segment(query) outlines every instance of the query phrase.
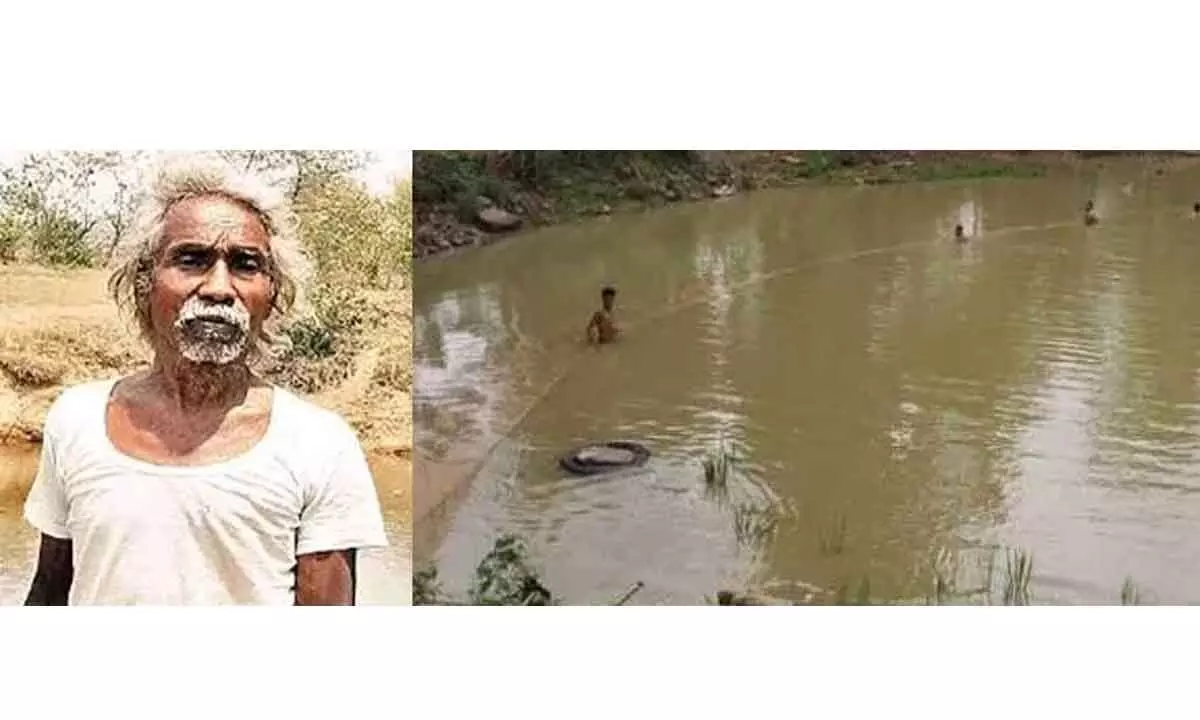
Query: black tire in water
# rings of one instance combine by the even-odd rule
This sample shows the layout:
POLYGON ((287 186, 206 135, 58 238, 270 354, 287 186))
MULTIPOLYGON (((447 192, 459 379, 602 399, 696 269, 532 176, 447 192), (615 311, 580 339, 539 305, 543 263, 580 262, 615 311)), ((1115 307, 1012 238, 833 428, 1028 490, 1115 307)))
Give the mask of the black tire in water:
POLYGON ((602 443, 595 443, 578 447, 560 457, 559 464, 566 471, 576 475, 595 475, 619 469, 641 466, 650 458, 650 451, 644 446, 638 443, 626 441, 611 441, 602 443), (602 456, 608 450, 613 457, 607 459, 602 456))

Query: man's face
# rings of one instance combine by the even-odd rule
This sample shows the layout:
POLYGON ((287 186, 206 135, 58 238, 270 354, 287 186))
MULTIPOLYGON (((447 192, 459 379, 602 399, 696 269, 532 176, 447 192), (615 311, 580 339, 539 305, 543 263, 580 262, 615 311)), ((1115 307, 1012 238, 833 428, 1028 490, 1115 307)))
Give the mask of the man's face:
POLYGON ((189 361, 196 363, 228 364, 245 358, 251 340, 271 311, 274 290, 269 271, 269 237, 261 220, 245 206, 223 197, 205 196, 184 199, 172 206, 165 216, 164 238, 155 259, 149 305, 155 346, 173 348, 189 361))

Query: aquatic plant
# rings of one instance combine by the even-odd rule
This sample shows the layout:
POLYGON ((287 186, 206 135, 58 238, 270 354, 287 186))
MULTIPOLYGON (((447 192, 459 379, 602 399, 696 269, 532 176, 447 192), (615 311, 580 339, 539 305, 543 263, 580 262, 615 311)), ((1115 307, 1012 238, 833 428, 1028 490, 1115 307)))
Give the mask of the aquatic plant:
POLYGON ((715 501, 722 508, 730 506, 734 534, 739 546, 754 549, 761 548, 774 536, 785 507, 773 494, 749 483, 741 483, 735 488, 731 482, 737 458, 722 438, 702 459, 705 498, 715 501))
POLYGON ((718 499, 727 499, 729 494, 729 479, 735 459, 731 450, 726 445, 722 439, 702 460, 704 482, 707 494, 718 499))
POLYGON ((774 534, 778 527, 779 515, 770 507, 762 507, 746 504, 733 507, 733 520, 735 536, 740 546, 750 548, 758 548, 763 546, 774 534))
POLYGON ((1033 558, 1032 553, 1022 550, 1011 550, 1007 550, 1006 579, 1003 595, 1003 604, 1008 605, 1029 605, 1031 596, 1030 589, 1033 570, 1033 558))
POLYGON ((526 545, 517 535, 503 534, 496 540, 493 547, 484 557, 476 569, 475 576, 468 593, 471 605, 554 605, 553 597, 529 562, 526 545))
MULTIPOLYGON (((477 566, 468 596, 465 600, 456 600, 443 591, 436 568, 426 568, 413 574, 413 605, 550 605, 558 603, 529 561, 524 541, 512 533, 498 537, 492 549, 477 566)), ((1034 565, 1032 552, 1021 549, 991 547, 983 560, 984 582, 978 587, 959 588, 961 565, 957 554, 944 549, 938 550, 932 560, 932 589, 923 602, 930 605, 975 604, 1029 605, 1032 599, 1031 589, 1034 565), (1002 551, 1006 560, 1004 585, 997 589, 993 583, 997 557, 1002 551)), ((795 602, 770 594, 770 583, 763 587, 767 595, 750 588, 724 589, 701 600, 706 604, 725 605, 829 604, 834 605, 899 605, 921 603, 921 598, 888 598, 874 596, 870 575, 863 575, 854 582, 843 582, 832 591, 798 581, 774 581, 802 590, 803 599, 795 602)), ((1132 579, 1127 577, 1120 592, 1121 605, 1139 605, 1140 594, 1132 579)), ((625 605, 645 587, 645 582, 636 581, 626 590, 606 603, 615 606, 625 605)), ((772 527, 758 532, 769 536, 775 520, 744 520, 748 528, 743 531, 749 542, 758 528, 772 527)), ((742 510, 744 517, 775 517, 769 509, 742 510)))
POLYGON ((414 572, 412 579, 412 601, 414 605, 435 605, 448 604, 448 599, 442 589, 438 575, 437 567, 430 567, 414 572))
POLYGON ((1120 598, 1121 605, 1126 606, 1135 605, 1139 605, 1139 592, 1131 577, 1126 577, 1121 589, 1120 598))
POLYGON ((931 566, 932 582, 932 595, 927 598, 927 604, 936 605, 946 604, 957 595, 957 588, 958 566, 957 556, 944 548, 940 548, 935 555, 931 566))
POLYGON ((862 606, 876 604, 872 599, 871 590, 871 585, 869 577, 863 576, 852 593, 850 584, 844 583, 840 584, 834 593, 831 605, 857 605, 862 606))
POLYGON ((846 515, 840 514, 835 515, 833 523, 821 531, 818 540, 818 546, 822 554, 827 556, 838 555, 844 551, 846 545, 847 529, 846 515))

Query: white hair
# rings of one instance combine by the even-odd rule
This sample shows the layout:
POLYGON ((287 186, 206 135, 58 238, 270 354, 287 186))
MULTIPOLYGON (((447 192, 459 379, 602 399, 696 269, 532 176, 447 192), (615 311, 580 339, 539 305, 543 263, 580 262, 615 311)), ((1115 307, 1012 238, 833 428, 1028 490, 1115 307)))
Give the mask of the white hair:
POLYGON ((279 329, 285 319, 306 307, 305 299, 312 268, 299 239, 295 217, 285 195, 261 179, 240 171, 224 160, 211 156, 195 154, 174 157, 162 163, 154 174, 128 233, 117 242, 112 259, 114 268, 108 282, 109 292, 121 310, 134 316, 143 339, 153 344, 149 299, 156 257, 164 241, 165 216, 176 203, 191 197, 223 197, 244 206, 258 217, 268 234, 270 251, 269 272, 274 292, 271 310, 258 335, 251 340, 251 357, 258 358, 286 347, 286 339, 279 329))

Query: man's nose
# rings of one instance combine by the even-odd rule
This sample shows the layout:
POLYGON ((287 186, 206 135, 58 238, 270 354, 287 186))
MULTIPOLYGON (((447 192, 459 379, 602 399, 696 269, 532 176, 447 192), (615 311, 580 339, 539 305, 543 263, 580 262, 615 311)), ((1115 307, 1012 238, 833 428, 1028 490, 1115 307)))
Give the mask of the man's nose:
POLYGON ((235 297, 235 292, 232 281, 232 277, 224 260, 220 258, 212 267, 206 276, 198 294, 203 298, 213 303, 232 303, 235 297))

